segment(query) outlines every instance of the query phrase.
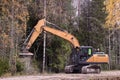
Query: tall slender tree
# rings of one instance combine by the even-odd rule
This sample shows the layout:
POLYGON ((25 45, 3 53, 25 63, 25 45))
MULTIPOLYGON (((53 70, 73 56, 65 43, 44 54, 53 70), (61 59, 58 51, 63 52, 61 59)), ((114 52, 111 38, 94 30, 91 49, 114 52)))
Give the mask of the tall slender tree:
POLYGON ((120 39, 119 35, 120 35, 119 33, 120 29, 120 18, 117 16, 120 16, 120 10, 119 12, 120 6, 120 1, 118 0, 106 0, 105 4, 106 6, 106 11, 108 14, 106 18, 106 27, 109 28, 110 32, 109 30, 109 38, 110 44, 109 42, 110 49, 109 47, 110 51, 109 49, 111 56, 111 67, 112 69, 117 68, 118 69, 120 65, 119 66, 118 64, 120 64, 120 47, 119 43, 120 39), (118 66, 116 67, 115 65, 117 64, 118 66))
POLYGON ((105 10, 104 7, 105 9, 104 1, 106 0, 87 0, 82 4, 81 5, 81 13, 79 17, 79 30, 78 32, 80 36, 79 39, 82 45, 90 45, 96 48, 103 48, 100 46, 103 46, 104 38, 105 37, 104 34, 105 30, 103 25, 104 25, 106 13, 105 14, 105 10))

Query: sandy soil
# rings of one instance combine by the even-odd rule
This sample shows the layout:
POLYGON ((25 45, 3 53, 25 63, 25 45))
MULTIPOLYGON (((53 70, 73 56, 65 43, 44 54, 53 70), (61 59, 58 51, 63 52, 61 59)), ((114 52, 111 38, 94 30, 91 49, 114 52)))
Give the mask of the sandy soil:
POLYGON ((105 72, 101 72, 100 74, 67 74, 63 73, 55 74, 45 74, 35 75, 33 76, 34 75, 24 76, 16 76, 10 77, 4 78, 6 77, 0 78, 0 80, 120 80, 120 71, 103 71, 105 72))

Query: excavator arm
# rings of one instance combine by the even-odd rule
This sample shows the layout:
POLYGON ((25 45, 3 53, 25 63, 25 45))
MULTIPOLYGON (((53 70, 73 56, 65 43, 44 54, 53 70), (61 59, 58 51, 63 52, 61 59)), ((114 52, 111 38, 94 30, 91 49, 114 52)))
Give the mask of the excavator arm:
POLYGON ((78 40, 71 34, 65 31, 65 32, 52 28, 51 28, 47 26, 43 27, 44 30, 55 35, 60 37, 70 42, 74 47, 75 48, 80 47, 78 40))
POLYGON ((37 38, 40 34, 41 32, 45 30, 47 32, 52 33, 52 34, 60 37, 68 41, 72 44, 74 48, 76 48, 80 47, 80 45, 77 39, 71 34, 65 31, 57 30, 57 29, 46 26, 44 26, 45 22, 45 21, 43 18, 41 21, 40 19, 34 28, 33 31, 30 36, 30 37, 27 42, 27 44, 25 41, 26 45, 25 49, 29 50, 29 49, 37 38))

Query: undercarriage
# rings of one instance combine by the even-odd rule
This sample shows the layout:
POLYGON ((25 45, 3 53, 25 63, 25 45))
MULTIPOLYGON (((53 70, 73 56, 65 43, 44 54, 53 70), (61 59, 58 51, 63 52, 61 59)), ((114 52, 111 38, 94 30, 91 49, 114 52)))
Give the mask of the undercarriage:
POLYGON ((65 67, 65 72, 68 73, 81 73, 85 74, 92 73, 98 73, 98 75, 101 71, 101 69, 99 65, 95 64, 90 64, 88 65, 81 65, 83 66, 79 65, 70 65, 65 67))

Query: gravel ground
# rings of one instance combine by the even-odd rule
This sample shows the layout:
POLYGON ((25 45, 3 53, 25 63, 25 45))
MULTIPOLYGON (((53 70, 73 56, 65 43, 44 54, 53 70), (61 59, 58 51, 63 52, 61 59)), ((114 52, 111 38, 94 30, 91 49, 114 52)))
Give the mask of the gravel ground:
POLYGON ((1 78, 0 79, 1 80, 120 80, 120 71, 105 71, 103 72, 99 73, 101 74, 67 74, 63 73, 55 74, 43 74, 32 76, 34 75, 24 76, 16 76, 4 78, 5 77, 1 78))

